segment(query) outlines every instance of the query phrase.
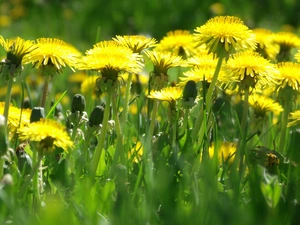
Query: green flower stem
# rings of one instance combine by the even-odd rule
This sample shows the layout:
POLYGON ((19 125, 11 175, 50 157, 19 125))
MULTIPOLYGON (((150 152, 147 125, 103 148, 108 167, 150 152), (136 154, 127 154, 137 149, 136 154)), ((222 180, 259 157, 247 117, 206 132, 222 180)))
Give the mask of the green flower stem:
POLYGON ((131 91, 132 78, 133 74, 131 73, 129 73, 128 76, 126 88, 125 94, 124 105, 124 109, 122 113, 122 117, 121 120, 122 128, 121 126, 123 133, 125 130, 125 126, 126 128, 128 113, 129 105, 130 89, 131 91))
POLYGON ((288 116, 290 112, 291 108, 292 91, 287 89, 283 97, 283 109, 282 116, 281 120, 282 120, 281 124, 280 139, 279 146, 278 150, 282 153, 285 153, 286 149, 286 140, 287 132, 288 116))
POLYGON ((2 179, 3 175, 4 159, 1 157, 0 158, 0 181, 2 179))
POLYGON ((236 156, 236 160, 239 160, 239 185, 244 173, 244 160, 246 144, 247 136, 247 124, 249 105, 249 101, 248 103, 249 95, 249 87, 246 87, 244 91, 245 91, 244 96, 245 96, 244 99, 243 111, 241 125, 241 138, 238 144, 237 152, 236 156))
POLYGON ((147 140, 149 144, 148 148, 149 146, 150 148, 150 144, 151 144, 154 131, 156 118, 157 112, 158 112, 159 100, 155 99, 154 98, 154 102, 152 112, 151 119, 150 123, 149 130, 147 137, 147 140))
MULTIPOLYGON (((206 94, 206 111, 209 112, 210 112, 211 106, 212 106, 213 92, 216 85, 216 82, 221 69, 222 62, 224 58, 224 56, 220 56, 220 57, 218 60, 217 64, 212 81, 211 82, 208 90, 206 94)), ((194 142, 199 132, 203 119, 203 113, 204 113, 203 109, 201 109, 200 114, 197 119, 195 123, 195 125, 192 131, 192 141, 194 142)))
POLYGON ((40 202, 40 196, 39 185, 38 178, 39 172, 38 168, 40 168, 40 161, 38 159, 38 154, 36 150, 34 149, 32 158, 33 164, 33 165, 37 165, 37 169, 35 171, 33 175, 33 192, 37 202, 40 202))
POLYGON ((114 115, 115 127, 117 135, 117 139, 116 152, 114 159, 115 164, 120 156, 121 164, 124 165, 124 154, 122 146, 123 146, 123 137, 120 124, 117 107, 116 102, 117 101, 112 101, 113 115, 114 115))
POLYGON ((43 77, 45 77, 45 80, 43 90, 41 101, 41 102, 40 106, 44 108, 45 108, 46 99, 47 97, 48 89, 50 78, 51 77, 47 75, 43 77))
POLYGON ((38 154, 36 150, 34 149, 33 151, 32 162, 34 166, 33 167, 29 176, 28 176, 20 190, 19 194, 19 198, 23 198, 29 186, 31 180, 33 177, 33 191, 36 197, 36 199, 39 203, 40 199, 40 196, 38 179, 39 167, 40 169, 42 159, 42 155, 38 154))
POLYGON ((176 143, 177 137, 177 121, 175 116, 176 114, 174 115, 172 114, 177 112, 171 112, 172 115, 170 116, 172 117, 170 121, 172 122, 172 146, 174 157, 176 160, 178 157, 178 150, 177 146, 178 147, 176 143))
POLYGON ((185 108, 184 111, 183 123, 180 130, 180 134, 183 135, 185 132, 187 127, 189 114, 189 108, 185 108))
POLYGON ((100 158, 104 144, 107 131, 109 116, 110 110, 110 106, 112 95, 114 90, 112 87, 112 81, 110 80, 108 80, 107 85, 108 94, 107 95, 106 106, 104 112, 104 117, 102 122, 102 126, 101 133, 98 140, 98 144, 95 150, 95 152, 91 162, 91 172, 92 176, 95 176, 96 174, 100 158))
MULTIPOLYGON (((11 98, 11 93, 13 81, 13 76, 9 76, 9 77, 5 99, 4 114, 3 114, 5 119, 4 130, 5 133, 8 137, 8 122, 9 110, 11 98)), ((3 174, 4 159, 1 156, 0 158, 0 179, 2 178, 3 174)))
POLYGON ((8 82, 6 95, 5 98, 5 106, 4 110, 5 124, 6 132, 8 135, 7 123, 8 125, 8 120, 9 110, 11 98, 11 93, 13 81, 13 76, 10 75, 9 78, 8 82))
MULTIPOLYGON (((146 166, 145 170, 147 175, 146 177, 147 183, 152 187, 149 187, 149 190, 154 190, 153 189, 154 179, 153 172, 153 168, 152 149, 152 139, 154 131, 155 125, 156 116, 158 111, 159 101, 160 100, 154 99, 154 102, 152 110, 150 125, 148 130, 148 134, 146 136, 146 144, 144 149, 145 151, 143 154, 143 162, 146 166)), ((150 191, 149 194, 150 195, 152 196, 152 191, 150 191)))

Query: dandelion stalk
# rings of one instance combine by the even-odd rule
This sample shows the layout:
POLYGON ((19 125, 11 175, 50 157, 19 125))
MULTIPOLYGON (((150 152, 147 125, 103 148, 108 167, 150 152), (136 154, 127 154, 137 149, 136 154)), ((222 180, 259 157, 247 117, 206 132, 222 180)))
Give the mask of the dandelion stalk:
POLYGON ((7 90, 5 98, 5 105, 4 112, 5 122, 6 132, 8 132, 7 127, 8 122, 9 108, 11 99, 11 95, 13 80, 14 80, 13 76, 9 76, 8 84, 7 86, 7 90))
POLYGON ((28 176, 26 180, 21 188, 19 195, 20 198, 23 198, 25 193, 27 190, 29 186, 31 179, 33 179, 33 189, 38 201, 40 200, 39 190, 38 177, 38 168, 40 167, 41 159, 42 161, 42 157, 40 154, 39 156, 37 152, 34 148, 32 159, 33 161, 33 165, 34 165, 29 176, 28 176))
MULTIPOLYGON (((213 93, 216 83, 217 79, 221 69, 222 63, 224 56, 222 55, 220 55, 217 64, 212 81, 211 82, 208 90, 206 94, 206 106, 207 112, 210 112, 211 106, 212 105, 213 93)), ((203 119, 203 115, 204 111, 202 109, 195 123, 195 125, 192 131, 192 139, 194 142, 199 132, 203 119)))
POLYGON ((38 179, 39 181, 39 170, 38 168, 40 168, 40 163, 41 159, 42 158, 38 159, 38 154, 36 150, 34 149, 32 158, 33 162, 33 165, 37 165, 37 170, 36 168, 33 175, 33 191, 36 198, 38 204, 40 201, 40 197, 39 184, 38 179))
POLYGON ((107 131, 109 117, 110 109, 111 97, 113 93, 112 82, 113 81, 109 80, 107 82, 107 88, 108 92, 106 102, 106 106, 104 112, 104 117, 103 117, 101 133, 98 140, 98 144, 95 150, 95 151, 91 164, 91 173, 93 176, 96 175, 97 170, 100 158, 104 144, 107 131))
POLYGON ((159 101, 156 99, 154 99, 153 107, 152 111, 150 124, 149 128, 148 137, 147 135, 147 140, 149 144, 149 147, 150 145, 154 131, 155 126, 156 116, 158 111, 159 101))
POLYGON ((133 74, 131 73, 129 73, 128 76, 126 88, 125 94, 124 105, 124 109, 122 113, 122 117, 121 121, 122 127, 121 126, 123 133, 125 130, 125 126, 126 128, 128 114, 129 104, 130 91, 132 82, 132 78, 133 74))
POLYGON ((293 101, 289 100, 292 98, 292 90, 288 88, 285 88, 283 95, 283 106, 282 119, 281 126, 280 137, 279 148, 278 148, 281 153, 285 153, 286 147, 287 126, 288 122, 288 116, 290 112, 291 108, 291 102, 293 101))
POLYGON ((176 147, 178 147, 176 143, 177 137, 177 120, 176 116, 175 116, 177 112, 175 110, 171 109, 171 120, 170 120, 172 123, 172 148, 174 156, 174 158, 177 162, 178 152, 178 148, 176 147))
POLYGON ((50 78, 50 76, 46 76, 48 75, 44 76, 45 78, 44 86, 43 87, 43 91, 42 95, 41 102, 40 106, 44 108, 45 108, 46 99, 48 91, 49 82, 50 78))
MULTIPOLYGON (((7 136, 8 134, 8 123, 9 109, 11 98, 11 93, 13 81, 13 76, 9 76, 8 84, 7 86, 7 90, 5 98, 4 116, 5 121, 4 122, 4 131, 7 136)), ((3 174, 4 159, 1 156, 0 158, 0 179, 2 178, 3 174)))
POLYGON ((247 121, 248 117, 249 101, 248 102, 249 96, 249 86, 247 86, 244 91, 244 101, 242 118, 241 125, 241 138, 237 148, 238 152, 237 151, 236 159, 239 160, 239 185, 243 176, 244 168, 244 160, 245 150, 247 138, 247 121))
POLYGON ((121 163, 122 164, 124 165, 124 153, 122 148, 123 144, 122 145, 123 140, 123 136, 122 134, 121 127, 119 119, 118 112, 117 108, 116 101, 112 101, 113 114, 114 114, 115 127, 117 135, 117 144, 115 157, 115 161, 117 161, 120 155, 121 163))

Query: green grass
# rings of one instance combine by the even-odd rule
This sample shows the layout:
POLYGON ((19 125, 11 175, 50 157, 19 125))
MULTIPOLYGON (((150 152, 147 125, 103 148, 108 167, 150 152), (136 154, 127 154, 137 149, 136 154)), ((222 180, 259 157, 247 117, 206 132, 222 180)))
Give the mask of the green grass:
MULTIPOLYGON (((121 124, 124 139, 122 145, 118 145, 116 130, 112 128, 105 137, 96 174, 89 170, 97 144, 97 137, 89 132, 84 125, 79 126, 86 138, 79 138, 73 150, 66 155, 47 154, 43 159, 43 193, 37 198, 34 182, 30 180, 23 195, 19 194, 28 177, 18 166, 19 159, 15 153, 18 141, 9 143, 13 151, 6 154, 5 173, 11 175, 12 184, 7 174, 0 184, 0 224, 44 225, 63 224, 125 224, 226 224, 230 225, 251 224, 299 224, 300 200, 299 169, 300 155, 298 147, 300 134, 298 128, 288 128, 284 153, 280 150, 280 123, 272 124, 273 115, 269 114, 266 119, 269 122, 260 134, 252 110, 248 115, 249 127, 245 150, 249 153, 246 174, 239 180, 239 173, 229 160, 224 160, 217 154, 210 158, 207 153, 211 142, 218 143, 224 141, 235 142, 245 130, 241 130, 242 105, 233 105, 224 93, 218 98, 211 97, 212 108, 207 117, 203 114, 202 138, 192 139, 193 130, 203 104, 202 99, 189 111, 177 106, 176 118, 170 121, 168 104, 160 103, 157 117, 159 121, 154 128, 155 142, 150 144, 148 137, 149 119, 144 111, 147 104, 147 95, 143 92, 138 96, 134 92, 130 97, 130 103, 137 106, 137 114, 129 113, 127 125, 121 124), (269 167, 265 165, 267 154, 276 149, 280 163, 269 167), (137 153, 126 158, 128 150, 141 148, 138 142, 142 143, 145 154, 136 161, 132 159, 137 153), (122 149, 124 160, 119 160, 115 153, 122 149), (186 119, 187 128, 182 132, 180 121, 186 119)), ((91 47, 96 41, 108 39, 117 34, 123 35, 141 33, 152 35, 159 40, 167 32, 178 28, 191 30, 202 24, 213 15, 209 8, 210 4, 196 1, 177 1, 173 4, 168 1, 141 1, 134 4, 130 1, 113 2, 98 4, 90 0, 84 1, 43 3, 37 4, 33 1, 23 2, 27 13, 14 20, 10 27, 3 28, 0 34, 7 38, 18 35, 27 39, 33 39, 41 37, 57 37, 74 45, 83 52, 91 47), (70 9, 71 19, 63 18, 65 9, 70 9)), ((285 23, 297 26, 299 22, 292 15, 292 9, 300 7, 298 2, 286 1, 268 4, 260 1, 220 1, 224 4, 227 14, 239 16, 254 27, 262 25, 275 30, 285 23), (262 9, 257 4, 266 4, 262 9)), ((80 92, 79 85, 66 81, 73 72, 67 69, 52 81, 54 88, 50 96, 62 105, 62 124, 66 124, 66 111, 71 109, 71 102, 73 95, 80 92)), ((41 89, 38 71, 27 66, 22 74, 14 84, 13 88, 22 87, 22 81, 25 80, 25 96, 31 96, 32 106, 38 105, 41 89)), ((101 104, 106 98, 94 99, 90 96, 85 96, 87 106, 85 110, 89 117, 95 106, 101 104)), ((118 113, 122 112, 124 96, 120 94, 113 101, 117 101, 118 113)), ((20 107, 22 96, 20 93, 11 97, 14 105, 20 107)), ((28 145, 24 150, 33 158, 34 147, 28 145)), ((145 72, 150 73, 152 69, 151 63, 146 60, 145 72)), ((171 80, 177 77, 177 69, 171 69, 170 74, 171 80)), ((200 91, 198 95, 203 98, 206 92, 200 91)), ((9 7, 14 7, 9 3, 0 3, 9 7)), ((7 83, 0 81, 1 87, 5 87, 7 83)), ((48 112, 51 118, 50 104, 48 112)), ((4 102, 5 94, 0 99, 4 102)), ((198 89, 203 90, 202 83, 198 89)), ((217 146, 214 151, 219 152, 217 146)))

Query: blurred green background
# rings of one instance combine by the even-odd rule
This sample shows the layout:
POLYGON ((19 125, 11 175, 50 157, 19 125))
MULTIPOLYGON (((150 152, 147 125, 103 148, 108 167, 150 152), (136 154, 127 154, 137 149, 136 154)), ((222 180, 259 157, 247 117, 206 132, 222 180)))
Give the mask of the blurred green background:
POLYGON ((255 27, 262 27, 274 30, 281 29, 284 24, 286 29, 295 29, 299 26, 300 10, 300 1, 294 0, 282 0, 278 1, 270 0, 222 0, 218 1, 204 0, 143 0, 139 1, 133 0, 0 0, 0 34, 6 38, 17 36, 27 39, 35 39, 41 37, 56 37, 72 44, 83 51, 93 45, 96 41, 108 39, 115 35, 145 34, 160 39, 170 30, 181 29, 185 29, 193 31, 194 28, 203 24, 210 18, 216 15, 234 15, 240 17, 250 28, 255 27))

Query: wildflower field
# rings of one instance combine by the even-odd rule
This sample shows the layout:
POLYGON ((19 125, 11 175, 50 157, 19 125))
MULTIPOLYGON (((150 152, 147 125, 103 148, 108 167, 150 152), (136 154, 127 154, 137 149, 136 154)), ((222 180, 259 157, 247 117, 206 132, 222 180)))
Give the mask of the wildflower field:
MULTIPOLYGON (((171 22, 151 20, 142 13, 143 8, 159 12, 154 1, 135 4, 131 20, 123 20, 129 13, 128 8, 129 0, 119 4, 108 3, 107 12, 115 22, 97 26, 96 22, 87 23, 89 14, 94 14, 93 1, 88 0, 86 4, 74 0, 73 8, 67 8, 68 1, 53 1, 47 16, 39 10, 46 2, 16 0, 11 2, 0 3, 0 154, 0 224, 35 225, 69 224, 76 225, 178 224, 241 225, 263 224, 282 225, 289 224, 300 225, 300 109, 298 102, 300 79, 300 38, 297 27, 273 23, 284 21, 284 16, 274 13, 278 20, 270 22, 271 17, 260 17, 254 6, 244 3, 225 14, 229 2, 210 4, 203 3, 203 13, 193 20, 187 15, 186 24, 175 19, 171 22), (38 21, 39 15, 50 24, 29 25, 21 20, 38 21), (64 20, 54 22, 56 14, 62 13, 64 20), (25 18, 25 10, 31 8, 31 14, 25 18), (112 7, 120 7, 118 12, 112 11, 112 7), (75 14, 80 9, 84 10, 82 14, 75 14), (84 30, 79 21, 87 25, 84 30), (158 30, 149 28, 158 25, 158 30), (76 16, 77 23, 71 23, 76 16)), ((287 12, 298 4, 287 1, 286 5, 274 4, 273 9, 265 8, 266 12, 274 12, 281 7, 287 12)), ((174 10, 186 12, 195 1, 188 0, 181 4, 174 4, 174 10)), ((286 21, 293 23, 295 18, 286 13, 286 21)))

